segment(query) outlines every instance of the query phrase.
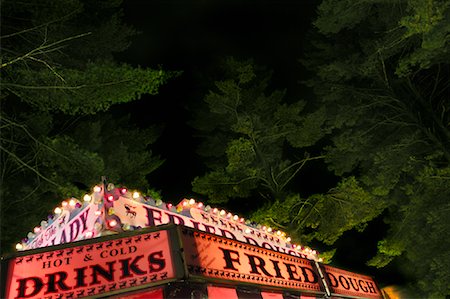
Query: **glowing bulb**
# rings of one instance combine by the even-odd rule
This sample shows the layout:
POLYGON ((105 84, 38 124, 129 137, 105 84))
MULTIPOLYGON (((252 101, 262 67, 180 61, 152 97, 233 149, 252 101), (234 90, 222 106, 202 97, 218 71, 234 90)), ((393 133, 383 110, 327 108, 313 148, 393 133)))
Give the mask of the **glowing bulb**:
POLYGON ((266 226, 263 226, 262 229, 263 230, 265 231, 266 230, 266 226))
POLYGON ((140 197, 140 196, 139 192, 134 192, 132 196, 135 200, 136 199, 140 197))
POLYGON ((41 229, 40 227, 35 227, 34 229, 34 233, 39 233, 41 229))
POLYGON ((291 240, 290 236, 289 238, 288 236, 286 239, 287 242, 290 242, 291 240))
POLYGON ((230 213, 228 213, 226 217, 229 218, 231 218, 232 214, 230 213))
POLYGON ((245 219, 244 218, 240 218, 239 222, 240 221, 242 223, 246 222, 245 221, 245 219))
POLYGON ((188 201, 183 201, 182 206, 185 207, 189 204, 188 201))
POLYGON ((216 208, 215 208, 211 211, 215 214, 219 213, 218 212, 218 209, 216 208))
POLYGON ((120 194, 124 194, 128 191, 127 190, 126 188, 122 188, 120 192, 122 193, 120 194))
POLYGON ((73 207, 76 205, 76 201, 73 199, 72 198, 69 202, 69 204, 72 208, 73 207))
POLYGON ((117 221, 116 220, 113 220, 109 221, 109 226, 111 227, 115 227, 117 225, 117 221))
POLYGON ((203 203, 199 202, 197 205, 198 208, 202 208, 203 207, 203 203))
POLYGON ((221 210, 220 213, 221 216, 223 216, 227 213, 226 212, 225 210, 221 210))
POLYGON ((233 218, 234 221, 236 221, 240 218, 239 217, 238 215, 234 215, 233 218))
POLYGON ((323 260, 324 259, 320 258, 319 257, 318 262, 323 262, 323 260))
POLYGON ((69 204, 65 201, 62 202, 62 207, 65 207, 69 204))
POLYGON ((61 214, 62 213, 62 209, 60 207, 56 207, 58 208, 55 208, 54 213, 57 214, 61 214))
POLYGON ((245 233, 249 234, 251 231, 248 227, 246 230, 245 228, 245 233))
POLYGON ((279 237, 281 235, 281 231, 277 231, 276 233, 279 237))
POLYGON ((170 210, 171 209, 173 205, 170 203, 169 203, 165 206, 170 210))
POLYGON ((316 255, 317 251, 316 253, 316 250, 312 250, 311 253, 314 255, 316 255))
POLYGON ((191 205, 194 205, 195 204, 195 200, 191 198, 189 201, 190 206, 191 205))
POLYGON ((16 247, 17 250, 22 250, 23 249, 23 245, 21 243, 17 243, 15 247, 16 247))
POLYGON ((93 189, 93 191, 97 193, 101 192, 102 188, 99 186, 95 186, 93 189))
POLYGON ((113 195, 109 195, 107 198, 108 201, 112 202, 114 200, 114 196, 113 195))
POLYGON ((83 198, 84 201, 86 202, 90 202, 91 200, 91 196, 89 194, 85 194, 83 198))

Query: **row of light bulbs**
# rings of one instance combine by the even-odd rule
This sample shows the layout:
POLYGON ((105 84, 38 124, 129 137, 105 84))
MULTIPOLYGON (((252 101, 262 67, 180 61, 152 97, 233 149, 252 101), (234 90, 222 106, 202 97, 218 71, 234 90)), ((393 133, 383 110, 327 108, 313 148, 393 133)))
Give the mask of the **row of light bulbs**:
MULTIPOLYGON (((274 231, 271 227, 258 225, 252 225, 250 221, 240 217, 238 215, 234 215, 222 209, 220 210, 216 208, 211 208, 209 205, 205 206, 201 202, 197 202, 192 198, 183 200, 180 204, 185 208, 191 207, 198 208, 211 213, 222 217, 227 219, 231 219, 237 222, 242 223, 255 229, 260 229, 267 233, 275 235, 284 239, 288 243, 290 243, 292 239, 288 236, 286 236, 286 233, 279 230, 274 231)), ((300 245, 292 244, 292 248, 302 252, 316 256, 319 254, 316 250, 313 250, 309 248, 305 248, 300 245)), ((247 234, 251 232, 251 228, 246 228, 245 231, 247 234)), ((317 261, 321 262, 324 260, 320 257, 317 261)))
MULTIPOLYGON (((201 202, 197 202, 194 198, 184 200, 178 205, 181 208, 187 208, 194 207, 214 214, 246 225, 256 229, 262 229, 264 232, 271 233, 279 237, 284 238, 287 243, 291 243, 291 237, 286 237, 286 233, 279 230, 275 231, 270 227, 257 225, 255 228, 250 221, 247 221, 243 218, 228 212, 228 214, 224 209, 212 208, 208 205, 206 206, 201 202)), ((60 207, 55 208, 54 214, 58 216, 63 212, 63 209, 72 208, 78 208, 82 206, 77 200, 73 198, 67 201, 63 201, 60 207)), ((318 252, 309 248, 304 248, 300 245, 292 244, 292 248, 315 256, 318 255, 318 252)), ((45 228, 48 224, 45 220, 41 222, 41 227, 34 227, 34 234, 30 232, 28 235, 28 239, 32 239, 35 235, 41 231, 41 228, 45 228)), ((135 201, 142 197, 139 192, 135 191, 130 195, 135 201)), ((82 197, 85 203, 90 203, 92 199, 92 195, 86 194, 82 197)), ((114 227, 118 224, 116 220, 113 219, 108 222, 109 227, 114 227)), ((102 187, 96 185, 93 189, 94 193, 99 193, 102 191, 102 187)), ((16 250, 23 250, 24 247, 23 243, 16 243, 16 250)), ((123 196, 129 191, 125 188, 121 188, 120 192, 123 196)), ((93 236, 93 232, 86 232, 86 238, 90 238, 93 236)), ((167 207, 169 210, 174 206, 168 202, 167 207)), ((251 228, 246 228, 245 230, 246 234, 251 232, 251 228)), ((113 198, 111 194, 107 199, 112 202, 113 198)), ((100 215, 101 211, 96 211, 96 215, 100 215)), ((321 257, 317 261, 322 262, 321 257)))

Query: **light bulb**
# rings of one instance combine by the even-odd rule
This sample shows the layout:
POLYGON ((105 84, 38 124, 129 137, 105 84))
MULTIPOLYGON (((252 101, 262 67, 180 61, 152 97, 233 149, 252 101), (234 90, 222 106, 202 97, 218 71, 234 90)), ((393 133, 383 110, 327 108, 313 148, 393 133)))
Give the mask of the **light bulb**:
POLYGON ((289 238, 288 236, 286 239, 287 242, 290 242, 291 240, 290 236, 289 238))
POLYGON ((89 194, 85 194, 83 198, 84 201, 86 202, 90 202, 91 200, 91 196, 89 194))
POLYGON ((117 221, 116 220, 113 220, 109 221, 109 226, 111 227, 115 227, 117 225, 117 221))
POLYGON ((95 186, 93 189, 93 191, 97 193, 101 192, 102 188, 99 186, 95 186))
POLYGON ((17 243, 15 247, 16 247, 17 250, 22 250, 23 249, 23 245, 21 243, 17 243))
POLYGON ((73 199, 72 198, 69 202, 69 204, 72 208, 73 207, 76 205, 76 201, 73 199))
POLYGON ((225 210, 221 210, 220 213, 221 216, 223 216, 227 213, 226 212, 225 210))
POLYGON ((190 206, 191 205, 194 205, 195 204, 195 200, 191 198, 189 201, 190 206))
POLYGON ((132 196, 135 200, 136 199, 140 197, 140 196, 139 192, 134 192, 132 196))
POLYGON ((57 214, 61 214, 62 213, 62 209, 60 207, 56 207, 58 208, 55 208, 54 213, 57 214))

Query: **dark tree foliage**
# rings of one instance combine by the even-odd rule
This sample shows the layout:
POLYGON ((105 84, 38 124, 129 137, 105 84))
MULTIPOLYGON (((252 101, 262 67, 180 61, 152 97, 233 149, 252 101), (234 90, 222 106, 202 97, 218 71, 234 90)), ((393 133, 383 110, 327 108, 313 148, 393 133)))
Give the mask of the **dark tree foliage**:
POLYGON ((346 178, 326 194, 319 194, 308 197, 297 191, 307 187, 298 177, 305 164, 326 157, 314 152, 314 144, 328 133, 330 129, 325 127, 325 108, 316 109, 313 113, 306 110, 307 102, 302 100, 287 100, 283 91, 273 91, 268 87, 269 73, 249 62, 239 62, 231 59, 226 62, 224 80, 214 82, 216 86, 204 99, 206 107, 197 111, 198 115, 193 122, 203 140, 198 152, 204 157, 211 170, 206 174, 193 180, 193 191, 207 195, 211 202, 241 206, 253 202, 253 221, 288 231, 305 245, 314 238, 329 244, 334 243, 342 233, 355 227, 361 228, 381 212, 385 206, 384 200, 372 205, 373 197, 363 189, 354 177, 346 178))
POLYGON ((308 81, 326 110, 328 124, 332 130, 331 136, 333 143, 325 152, 330 169, 340 176, 354 175, 359 184, 372 198, 367 204, 376 206, 383 201, 387 211, 386 221, 390 227, 388 235, 378 243, 378 255, 369 261, 369 265, 383 267, 395 258, 401 259, 403 266, 417 277, 417 284, 426 296, 441 297, 450 294, 450 223, 448 215, 450 208, 450 135, 449 66, 450 0, 368 1, 348 1, 324 0, 318 9, 318 17, 314 24, 317 28, 311 50, 303 62, 314 73, 314 78, 308 81))
POLYGON ((1 227, 2 251, 10 251, 14 242, 42 220, 63 198, 73 196, 77 197, 100 180, 101 175, 108 175, 110 179, 143 189, 148 187, 144 177, 161 164, 163 160, 152 155, 148 147, 158 136, 157 127, 138 131, 116 106, 114 114, 104 113, 113 105, 138 99, 143 94, 156 94, 160 85, 172 75, 161 70, 141 69, 114 62, 113 53, 126 49, 134 30, 120 22, 120 1, 39 0, 35 1, 2 1, 1 66, 2 81, 1 86, 0 143, 1 165, 1 227))
POLYGON ((260 202, 252 217, 256 221, 294 232, 302 243, 315 239, 331 245, 346 231, 352 229, 363 230, 372 219, 383 214, 390 231, 378 244, 378 254, 369 261, 369 265, 383 267, 394 259, 400 259, 404 271, 418 279, 413 284, 426 296, 442 297, 450 293, 450 222, 448 218, 450 191, 450 145, 449 60, 450 0, 413 0, 399 1, 367 0, 353 1, 325 0, 318 8, 318 17, 314 24, 316 29, 310 36, 311 46, 302 62, 311 72, 312 78, 304 82, 313 89, 317 99, 315 113, 305 110, 305 101, 284 99, 284 93, 267 89, 268 76, 250 63, 228 62, 228 73, 204 99, 206 106, 193 122, 204 141, 198 152, 207 159, 211 171, 193 181, 194 191, 204 194, 216 202, 228 202, 232 198, 241 198, 242 203, 259 194, 260 202), (295 178, 305 162, 322 156, 341 181, 327 193, 304 197, 288 183, 295 178), (316 142, 324 137, 330 145, 324 148, 322 154, 310 157, 307 153, 316 142))
POLYGON ((324 110, 319 110, 305 117, 302 113, 306 105, 305 101, 288 102, 285 98, 285 91, 271 91, 268 87, 270 73, 249 62, 240 62, 230 58, 225 62, 223 80, 215 81, 215 87, 204 99, 205 107, 197 111, 197 116, 192 123, 203 139, 198 151, 205 159, 212 171, 201 177, 197 177, 193 183, 194 191, 207 195, 211 201, 224 203, 233 198, 245 198, 258 193, 264 198, 270 199, 283 198, 289 193, 287 187, 290 182, 308 161, 324 158, 320 156, 312 157, 304 148, 314 144, 324 133, 321 127, 323 122, 324 110), (292 150, 287 151, 286 147, 292 150))

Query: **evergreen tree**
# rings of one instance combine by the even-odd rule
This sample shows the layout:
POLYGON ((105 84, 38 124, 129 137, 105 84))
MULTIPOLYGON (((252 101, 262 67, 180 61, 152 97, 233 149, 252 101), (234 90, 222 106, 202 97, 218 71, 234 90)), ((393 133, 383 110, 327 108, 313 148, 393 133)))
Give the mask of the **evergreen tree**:
POLYGON ((382 201, 387 210, 386 222, 390 225, 390 233, 378 244, 378 254, 368 264, 382 268, 395 258, 400 258, 405 270, 409 269, 417 278, 417 284, 426 296, 441 297, 450 294, 450 222, 447 215, 450 207, 450 135, 449 64, 450 0, 417 1, 413 0, 395 2, 379 0, 344 1, 326 0, 319 7, 312 47, 304 61, 315 77, 308 82, 326 110, 328 124, 332 130, 332 145, 327 148, 325 154, 331 170, 341 176, 355 176, 359 186, 371 196, 372 200, 366 204, 376 206, 382 201))
POLYGON ((115 63, 113 53, 126 49, 134 30, 120 22, 120 1, 84 1, 80 0, 44 1, 2 1, 1 68, 1 110, 0 114, 1 166, 1 227, 2 251, 10 251, 14 243, 41 220, 64 198, 72 196, 78 197, 100 179, 101 175, 107 175, 113 180, 143 189, 148 187, 144 177, 163 162, 159 157, 152 156, 149 146, 158 136, 157 128, 138 131, 116 107, 114 115, 105 112, 114 105, 139 99, 142 94, 156 94, 159 86, 172 75, 161 70, 134 68, 128 65, 115 63))
POLYGON ((269 199, 284 198, 288 193, 287 186, 307 161, 324 158, 320 156, 311 156, 305 149, 323 136, 322 125, 325 111, 319 110, 305 117, 301 114, 306 104, 305 100, 289 103, 285 98, 285 91, 272 91, 267 87, 271 76, 268 72, 256 66, 250 61, 240 62, 230 58, 224 64, 224 79, 215 82, 215 87, 204 99, 205 105, 203 109, 197 110, 198 114, 192 123, 203 139, 198 151, 204 158, 211 171, 205 175, 196 178, 193 183, 193 190, 206 195, 214 202, 226 203, 233 198, 245 198, 258 193, 264 198, 269 199))
POLYGON ((308 103, 302 100, 287 100, 284 91, 271 91, 268 85, 270 74, 250 62, 239 62, 229 58, 225 66, 224 80, 215 82, 215 88, 204 99, 206 106, 199 110, 193 124, 198 129, 203 141, 200 146, 198 153, 204 157, 210 170, 207 174, 196 178, 193 182, 193 191, 207 195, 211 202, 233 206, 251 208, 253 221, 288 231, 305 245, 314 238, 329 244, 334 243, 342 233, 356 227, 361 228, 380 213, 386 205, 382 200, 373 205, 373 196, 363 189, 354 177, 346 178, 328 193, 310 196, 300 192, 307 188, 298 175, 306 163, 326 158, 313 145, 327 134, 330 128, 326 128, 325 107, 312 111, 314 107, 305 108, 308 103))

